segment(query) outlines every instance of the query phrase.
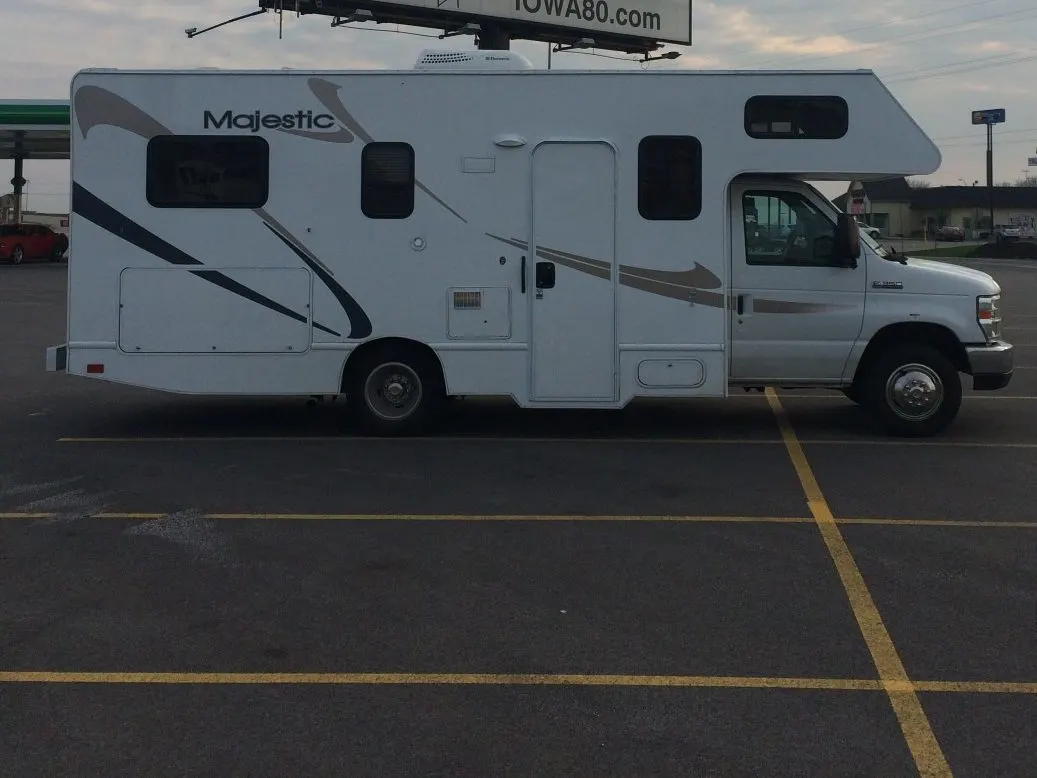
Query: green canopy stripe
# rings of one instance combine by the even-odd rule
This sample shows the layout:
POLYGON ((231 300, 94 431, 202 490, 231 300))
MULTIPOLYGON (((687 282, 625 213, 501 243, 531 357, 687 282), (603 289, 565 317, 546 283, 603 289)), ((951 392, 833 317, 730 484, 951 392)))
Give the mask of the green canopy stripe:
POLYGON ((70 107, 66 104, 6 104, 0 103, 0 125, 30 125, 55 127, 68 126, 70 122, 70 107))

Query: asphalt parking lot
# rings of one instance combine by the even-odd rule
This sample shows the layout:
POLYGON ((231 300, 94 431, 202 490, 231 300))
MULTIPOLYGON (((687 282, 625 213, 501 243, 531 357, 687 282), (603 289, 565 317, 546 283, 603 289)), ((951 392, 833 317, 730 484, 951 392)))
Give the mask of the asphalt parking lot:
POLYGON ((349 435, 335 405, 174 397, 42 372, 44 348, 64 340, 65 265, 0 266, 0 713, 0 757, 6 774, 451 774, 954 776, 1031 776, 1037 731, 1037 510, 1037 263, 976 261, 1005 288, 1006 338, 1018 348, 1016 378, 995 394, 967 392, 959 420, 942 438, 908 442, 875 436, 860 411, 840 395, 796 391, 690 403, 645 403, 616 414, 518 411, 497 403, 458 403, 448 432, 421 440, 378 440, 349 435))

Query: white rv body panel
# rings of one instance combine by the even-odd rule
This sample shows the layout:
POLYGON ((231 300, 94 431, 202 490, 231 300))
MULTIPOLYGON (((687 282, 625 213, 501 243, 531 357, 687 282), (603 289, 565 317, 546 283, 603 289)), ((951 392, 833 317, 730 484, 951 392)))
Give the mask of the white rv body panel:
MULTIPOLYGON (((72 202, 66 371, 74 374, 177 392, 232 394, 335 394, 342 391, 347 358, 358 345, 391 337, 426 345, 436 354, 448 394, 512 396, 520 405, 619 407, 637 396, 724 396, 731 384, 758 382, 844 384, 877 322, 889 323, 870 284, 878 268, 885 278, 902 267, 865 246, 857 268, 749 266, 741 204, 748 189, 794 193, 834 223, 834 206, 801 180, 858 180, 931 173, 941 164, 939 151, 871 71, 829 72, 444 71, 433 68, 413 71, 82 71, 72 80, 72 202), (270 152, 266 201, 256 208, 157 207, 145 196, 150 139, 170 135, 263 138, 270 152), (701 145, 701 202, 693 218, 647 219, 639 211, 639 143, 647 136, 693 136, 701 145), (745 102, 755 95, 840 96, 849 108, 848 130, 834 139, 755 138, 746 131, 745 102), (413 148, 414 208, 405 218, 370 218, 362 213, 362 150, 373 142, 400 142, 413 148), (538 262, 554 266, 553 286, 537 288, 538 262)), ((982 278, 958 276, 962 311, 948 312, 938 284, 952 276, 910 269, 925 276, 913 289, 958 332, 976 337, 974 299, 982 278)))

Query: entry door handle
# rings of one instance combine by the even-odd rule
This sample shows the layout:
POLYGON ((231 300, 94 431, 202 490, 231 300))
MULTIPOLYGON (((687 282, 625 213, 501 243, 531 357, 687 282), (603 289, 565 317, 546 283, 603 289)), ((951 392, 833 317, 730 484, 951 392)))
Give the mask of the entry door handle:
POLYGON ((526 259, 525 255, 521 255, 521 280, 520 289, 522 294, 526 294, 526 259))
POLYGON ((736 308, 737 314, 742 315, 744 312, 744 295, 739 294, 737 297, 736 308))

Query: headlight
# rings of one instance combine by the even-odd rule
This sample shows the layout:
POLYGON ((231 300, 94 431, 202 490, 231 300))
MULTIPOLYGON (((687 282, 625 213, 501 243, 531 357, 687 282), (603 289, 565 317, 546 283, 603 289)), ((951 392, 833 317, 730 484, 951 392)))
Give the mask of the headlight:
POLYGON ((977 320, 988 340, 993 340, 1001 337, 1001 331, 1002 319, 999 306, 1001 294, 982 296, 977 297, 977 320))

